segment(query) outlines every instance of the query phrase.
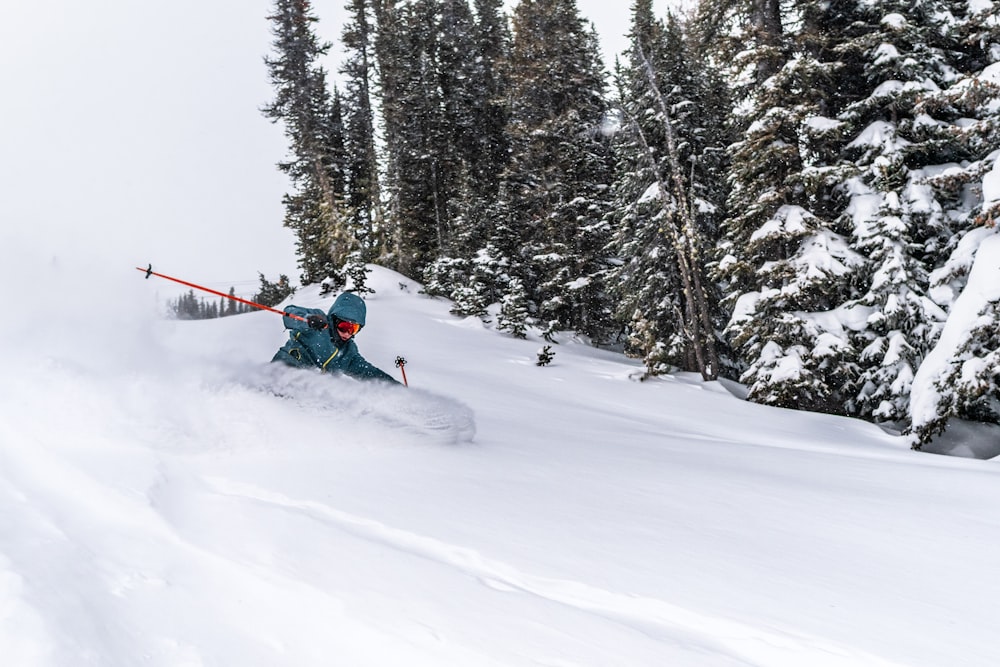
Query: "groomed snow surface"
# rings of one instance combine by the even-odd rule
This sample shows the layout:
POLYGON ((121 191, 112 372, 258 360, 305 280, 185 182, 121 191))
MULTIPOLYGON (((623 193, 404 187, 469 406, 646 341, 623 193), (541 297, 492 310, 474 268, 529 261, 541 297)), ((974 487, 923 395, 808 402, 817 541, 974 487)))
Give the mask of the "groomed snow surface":
MULTIPOLYGON (((382 268, 370 275, 369 323, 357 339, 366 358, 400 378, 393 359, 406 357, 409 390, 273 367, 268 361, 285 337, 279 316, 263 312, 195 323, 163 320, 155 297, 164 287, 126 265, 100 268, 63 257, 42 260, 35 276, 3 274, 7 312, 0 336, 0 663, 13 667, 58 666, 639 667, 994 667, 999 664, 1000 471, 996 463, 910 452, 903 439, 864 422, 747 404, 718 384, 683 375, 638 382, 639 363, 566 340, 547 368, 534 365, 544 340, 514 340, 473 319, 451 316, 448 302, 419 294, 419 286, 382 268)), ((333 299, 305 288, 292 303, 327 308, 333 299)))

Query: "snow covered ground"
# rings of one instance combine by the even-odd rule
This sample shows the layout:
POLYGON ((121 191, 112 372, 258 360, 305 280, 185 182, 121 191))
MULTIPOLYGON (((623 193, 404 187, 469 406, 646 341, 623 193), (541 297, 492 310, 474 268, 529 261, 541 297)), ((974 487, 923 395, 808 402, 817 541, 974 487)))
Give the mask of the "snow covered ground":
MULTIPOLYGON (((1000 610, 1000 470, 995 462, 912 453, 901 439, 863 422, 746 404, 720 385, 682 376, 636 382, 637 363, 572 342, 557 345, 551 366, 534 365, 541 340, 518 341, 448 313, 448 303, 419 295, 418 286, 384 269, 373 272, 368 324, 357 340, 366 358, 399 377, 394 357, 406 356, 410 390, 280 369, 266 363, 285 337, 279 316, 263 312, 212 321, 175 322, 158 317, 154 286, 129 265, 93 267, 85 257, 42 261, 31 281, 0 268, 6 310, 0 340, 0 660, 10 666, 354 666, 996 667, 1000 662, 996 633, 1000 610)), ((291 301, 325 308, 333 301, 307 288, 291 301)))

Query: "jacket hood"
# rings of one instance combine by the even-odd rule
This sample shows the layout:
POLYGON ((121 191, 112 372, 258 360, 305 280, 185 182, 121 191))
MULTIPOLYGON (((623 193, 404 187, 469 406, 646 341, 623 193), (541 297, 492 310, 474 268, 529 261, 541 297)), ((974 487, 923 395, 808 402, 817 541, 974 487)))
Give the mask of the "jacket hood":
POLYGON ((366 304, 357 294, 346 292, 339 295, 331 307, 328 314, 330 319, 336 319, 352 321, 357 323, 363 327, 365 325, 366 313, 366 304))

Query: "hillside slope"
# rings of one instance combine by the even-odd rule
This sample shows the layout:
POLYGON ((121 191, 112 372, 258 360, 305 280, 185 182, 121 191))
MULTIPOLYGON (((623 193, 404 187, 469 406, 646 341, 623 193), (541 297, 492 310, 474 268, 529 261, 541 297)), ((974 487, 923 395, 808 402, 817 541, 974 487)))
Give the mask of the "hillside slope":
MULTIPOLYGON (((164 321, 156 317, 151 284, 124 272, 92 275, 114 309, 70 301, 59 312, 71 326, 39 329, 30 317, 3 328, 0 439, 0 653, 11 666, 170 665, 533 666, 992 667, 1000 662, 993 630, 1000 613, 1000 585, 992 574, 1000 556, 1000 475, 995 463, 911 453, 901 441, 866 423, 747 404, 716 384, 681 376, 636 382, 637 363, 572 342, 557 345, 551 366, 534 365, 541 340, 518 341, 448 313, 448 303, 419 295, 419 285, 376 267, 367 326, 357 339, 364 356, 399 377, 392 360, 405 356, 410 390, 275 368, 266 362, 284 339, 280 318, 266 312, 201 322, 164 321)), ((306 288, 293 303, 326 308, 332 300, 306 288)), ((74 276, 69 267, 56 267, 38 293, 74 276)))

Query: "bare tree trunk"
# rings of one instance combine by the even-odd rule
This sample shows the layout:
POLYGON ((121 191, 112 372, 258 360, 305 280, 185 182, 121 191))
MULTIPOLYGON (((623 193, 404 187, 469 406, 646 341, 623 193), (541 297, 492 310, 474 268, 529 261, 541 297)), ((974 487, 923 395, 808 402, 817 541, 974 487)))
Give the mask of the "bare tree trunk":
MULTIPOLYGON (((372 0, 372 6, 375 19, 374 62, 381 99, 381 116, 384 136, 390 140, 386 147, 385 182, 390 191, 394 182, 398 182, 398 157, 393 149, 391 141, 398 129, 405 121, 405 113, 399 108, 398 91, 398 74, 391 56, 391 46, 394 40, 398 39, 397 14, 394 0, 372 0)), ((381 206, 381 196, 385 193, 379 192, 378 227, 380 231, 381 257, 393 256, 396 269, 404 258, 399 257, 402 246, 398 197, 388 196, 388 207, 381 206)))
POLYGON ((703 284, 703 265, 700 255, 700 238, 693 210, 689 204, 677 144, 666 101, 658 85, 652 66, 641 45, 637 41, 637 49, 643 63, 651 89, 656 97, 662 115, 670 165, 675 205, 671 208, 667 185, 657 164, 653 153, 637 120, 632 118, 657 181, 660 200, 669 221, 680 218, 680 225, 668 224, 676 254, 685 294, 686 324, 700 372, 705 380, 715 380, 719 371, 719 362, 709 307, 703 284))
POLYGON ((330 179, 323 166, 322 161, 318 155, 314 155, 312 159, 312 165, 321 194, 321 205, 324 210, 326 227, 324 234, 330 256, 335 265, 340 269, 353 249, 354 243, 344 224, 344 216, 337 214, 342 212, 342 201, 335 191, 330 179))
POLYGON ((716 379, 717 367, 709 361, 705 344, 707 336, 702 334, 702 319, 697 312, 699 299, 697 295, 698 283, 693 276, 694 270, 690 261, 688 243, 675 221, 677 217, 677 205, 672 203, 669 190, 661 171, 656 163, 653 153, 637 120, 630 116, 631 121, 636 130, 644 149, 645 154, 656 179, 659 198, 666 218, 664 226, 675 252, 685 300, 685 306, 682 318, 684 330, 691 343, 691 351, 695 358, 699 371, 705 380, 716 379))
POLYGON ((437 171, 437 162, 431 159, 431 174, 433 186, 432 190, 438 251, 442 253, 446 245, 446 241, 450 236, 450 231, 446 228, 447 222, 441 208, 439 193, 440 186, 437 171))
POLYGON ((765 57, 758 61, 756 69, 756 79, 759 84, 776 73, 781 68, 783 59, 779 52, 783 31, 780 0, 752 0, 751 7, 750 23, 759 48, 763 51, 765 57))

